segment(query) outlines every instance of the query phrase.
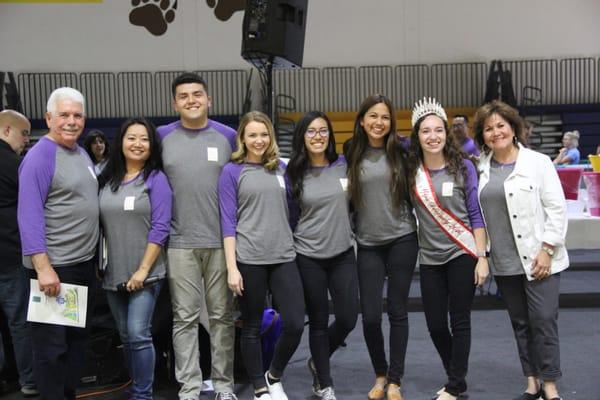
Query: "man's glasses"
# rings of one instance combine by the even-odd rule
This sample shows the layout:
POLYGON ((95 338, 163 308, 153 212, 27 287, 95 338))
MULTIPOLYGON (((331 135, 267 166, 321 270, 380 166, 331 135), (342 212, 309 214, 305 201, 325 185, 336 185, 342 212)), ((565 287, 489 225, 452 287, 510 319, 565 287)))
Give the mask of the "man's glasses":
POLYGON ((312 129, 308 129, 305 133, 306 136, 310 138, 314 138, 317 134, 318 133, 320 137, 324 138, 329 136, 329 132, 328 128, 314 129, 310 128, 312 129))

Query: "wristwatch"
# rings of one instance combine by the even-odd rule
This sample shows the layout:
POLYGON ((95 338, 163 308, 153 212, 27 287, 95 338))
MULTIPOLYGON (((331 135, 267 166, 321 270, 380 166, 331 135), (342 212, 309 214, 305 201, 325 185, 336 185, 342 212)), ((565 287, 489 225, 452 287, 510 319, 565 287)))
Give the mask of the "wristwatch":
POLYGON ((541 250, 545 252, 551 257, 553 257, 555 253, 555 251, 554 249, 547 246, 542 246, 541 250))

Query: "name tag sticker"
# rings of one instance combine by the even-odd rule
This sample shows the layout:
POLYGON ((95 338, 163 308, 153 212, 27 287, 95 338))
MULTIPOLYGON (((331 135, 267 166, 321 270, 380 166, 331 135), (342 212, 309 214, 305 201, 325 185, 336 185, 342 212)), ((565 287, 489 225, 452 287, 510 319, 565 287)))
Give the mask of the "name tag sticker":
POLYGON ((218 148, 214 147, 208 147, 207 150, 207 157, 208 161, 218 162, 218 148))
POLYGON ((339 180, 343 191, 347 191, 348 185, 348 179, 346 178, 340 178, 339 180))
POLYGON ((88 169, 91 174, 95 180, 96 179, 97 179, 95 172, 93 168, 94 167, 88 166, 88 169))
POLYGON ((280 175, 276 175, 277 177, 277 179, 279 183, 280 187, 285 189, 286 185, 285 187, 285 182, 284 177, 280 175))
POLYGON ((130 211, 134 210, 135 198, 135 196, 126 196, 124 202, 124 210, 126 211, 130 211))
POLYGON ((442 196, 447 197, 451 197, 453 193, 453 189, 454 183, 452 182, 443 182, 442 189, 442 196))

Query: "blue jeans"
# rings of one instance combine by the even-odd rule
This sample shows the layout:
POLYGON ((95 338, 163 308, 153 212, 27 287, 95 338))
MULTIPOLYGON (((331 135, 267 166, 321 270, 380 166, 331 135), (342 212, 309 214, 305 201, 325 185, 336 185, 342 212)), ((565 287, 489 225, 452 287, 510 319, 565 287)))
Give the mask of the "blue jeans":
MULTIPOLYGON (((17 367, 19 375, 19 382, 21 387, 36 388, 33 372, 33 357, 31 337, 31 332, 28 323, 26 322, 27 304, 28 299, 26 286, 29 282, 25 275, 23 266, 1 272, 0 277, 0 305, 7 319, 12 339, 17 367)), ((2 343, 0 340, 0 352, 2 352, 2 343)))
POLYGON ((133 381, 130 399, 152 399, 155 359, 155 353, 151 333, 151 325, 155 304, 162 285, 162 281, 135 292, 125 292, 107 291, 107 300, 117 325, 124 351, 124 355, 130 376, 133 381))

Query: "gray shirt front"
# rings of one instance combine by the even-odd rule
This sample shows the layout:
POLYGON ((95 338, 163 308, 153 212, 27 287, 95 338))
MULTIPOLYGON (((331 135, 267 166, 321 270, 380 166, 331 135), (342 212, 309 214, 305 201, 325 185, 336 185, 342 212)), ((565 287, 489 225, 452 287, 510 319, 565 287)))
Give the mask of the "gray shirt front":
POLYGON ((27 154, 19 170, 19 186, 18 217, 25 267, 33 268, 30 256, 46 252, 53 267, 67 266, 90 260, 94 255, 97 247, 99 232, 98 185, 91 160, 84 150, 77 146, 72 150, 59 145, 47 137, 43 137, 27 154))
POLYGON ((309 168, 304 175, 302 197, 300 201, 300 216, 294 234, 296 252, 306 256, 319 259, 325 259, 333 257, 347 250, 353 243, 353 235, 350 223, 347 188, 346 161, 341 157, 328 167, 309 168))
POLYGON ((258 265, 283 263, 293 261, 296 255, 294 249, 292 232, 289 222, 288 197, 289 193, 283 163, 275 170, 269 171, 263 165, 246 163, 242 164, 228 163, 223 169, 219 182, 219 199, 223 237, 236 236, 236 257, 239 262, 258 265))
POLYGON ((402 202, 401 206, 396 209, 393 205, 390 189, 391 172, 387 160, 385 149, 368 147, 365 152, 360 163, 360 178, 362 205, 357 205, 356 216, 356 239, 359 245, 370 246, 384 245, 398 238, 414 232, 416 228, 415 219, 407 202, 402 202))
POLYGON ((504 182, 514 169, 514 164, 500 164, 491 159, 490 168, 490 177, 489 181, 481 191, 480 200, 483 213, 485 218, 487 230, 490 241, 490 257, 488 258, 490 267, 494 275, 520 275, 524 273, 521 261, 519 257, 514 239, 505 197, 504 182))
MULTIPOLYGON (((420 249, 419 256, 419 263, 429 265, 441 265, 459 256, 467 253, 444 233, 424 205, 413 195, 416 215, 419 223, 418 230, 419 245, 420 249)), ((460 172, 456 178, 445 168, 438 170, 429 170, 432 184, 437 198, 441 206, 450 212, 469 228, 474 228, 479 226, 473 226, 469 212, 467 198, 467 190, 464 177, 460 172)), ((477 179, 475 178, 472 187, 472 191, 476 196, 477 179)), ((473 164, 469 162, 470 170, 476 177, 476 172, 473 164)))
MULTIPOLYGON (((115 291, 119 284, 127 282, 137 270, 144 255, 149 242, 162 246, 166 243, 169 231, 172 194, 165 175, 161 172, 155 171, 145 181, 141 175, 128 182, 123 183, 116 192, 111 191, 110 185, 104 186, 99 195, 100 215, 106 241, 108 252, 106 272, 103 281, 103 288, 115 291)), ((164 278, 166 274, 166 255, 162 247, 159 255, 153 265, 148 277, 155 277, 164 278)))
POLYGON ((164 169, 173 190, 174 198, 169 247, 182 249, 201 248, 222 248, 222 242, 219 219, 219 211, 217 190, 218 180, 223 166, 229 161, 235 145, 235 130, 210 119, 206 128, 195 130, 183 128, 180 121, 157 128, 162 141, 163 150, 162 154, 164 169))

